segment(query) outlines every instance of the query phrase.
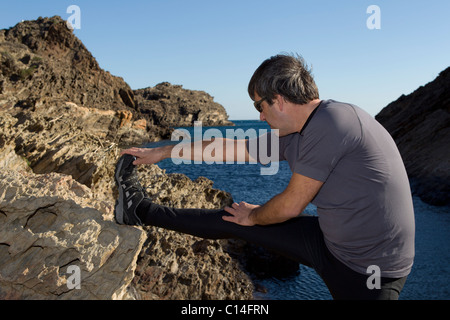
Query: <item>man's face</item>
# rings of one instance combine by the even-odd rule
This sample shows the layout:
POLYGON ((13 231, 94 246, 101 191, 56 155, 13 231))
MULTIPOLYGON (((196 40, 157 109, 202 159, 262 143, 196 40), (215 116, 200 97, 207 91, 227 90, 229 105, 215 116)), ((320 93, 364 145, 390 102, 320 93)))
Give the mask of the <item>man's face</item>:
MULTIPOLYGON (((260 113, 260 120, 262 121, 266 121, 271 128, 274 129, 278 129, 273 127, 270 121, 272 117, 273 116, 271 111, 273 111, 272 108, 267 101, 268 100, 265 100, 260 103, 261 112, 260 113)), ((263 98, 256 94, 255 95, 255 101, 259 101, 263 98)))
MULTIPOLYGON (((260 121, 266 121, 268 125, 269 125, 271 129, 279 129, 279 136, 283 136, 292 133, 285 130, 286 124, 286 117, 284 113, 280 111, 278 106, 279 100, 278 102, 278 95, 271 106, 267 100, 262 101, 260 105, 261 109, 260 116, 260 121)), ((255 101, 261 101, 262 97, 255 93, 255 101)))

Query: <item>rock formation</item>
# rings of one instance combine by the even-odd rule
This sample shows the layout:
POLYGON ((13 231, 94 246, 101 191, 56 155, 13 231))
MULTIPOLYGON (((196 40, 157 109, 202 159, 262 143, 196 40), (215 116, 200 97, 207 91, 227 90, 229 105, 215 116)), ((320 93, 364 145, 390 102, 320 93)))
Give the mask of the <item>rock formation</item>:
MULTIPOLYGON (((113 220, 113 210, 117 192, 113 179, 114 168, 122 146, 139 145, 152 139, 159 139, 169 131, 164 125, 160 126, 137 110, 137 101, 133 92, 123 80, 103 71, 78 39, 73 36, 62 19, 56 17, 21 23, 8 30, 0 30, 0 184, 0 299, 251 299, 253 289, 252 282, 232 254, 228 241, 209 241, 156 228, 141 228, 117 225, 113 220), (81 289, 71 288, 69 266, 77 266, 81 272, 81 289)), ((156 203, 183 207, 218 208, 229 205, 232 200, 228 192, 212 189, 212 182, 203 177, 193 181, 183 175, 168 175, 155 164, 139 168, 142 185, 148 186, 148 192, 156 203)))
MULTIPOLYGON (((119 155, 118 141, 122 136, 121 132, 132 131, 132 123, 122 125, 120 113, 80 107, 72 103, 63 103, 52 108, 21 108, 3 109, 0 115, 0 162, 2 169, 0 188, 0 212, 1 226, 0 249, 0 296, 4 298, 49 299, 78 298, 82 299, 149 298, 198 299, 204 298, 229 299, 251 298, 253 285, 236 260, 231 258, 220 241, 209 241, 202 245, 201 239, 155 228, 142 229, 116 225, 113 221, 113 208, 116 193, 113 176, 116 161, 119 155), (85 291, 67 290, 67 278, 63 273, 69 262, 78 264, 87 278, 83 281, 85 291), (93 279, 108 286, 96 289, 93 279), (24 269, 20 274, 13 271, 19 266, 24 269), (147 236, 151 241, 147 240, 144 251, 140 251, 147 236), (107 247, 108 240, 114 242, 114 247, 107 247), (53 114, 57 109, 60 119, 53 114), (138 265, 136 277, 132 275, 138 265), (22 277, 21 273, 27 273, 29 277, 22 277), (69 260, 64 252, 71 253, 69 260), (112 256, 121 258, 115 261, 112 256), (109 267, 102 265, 106 261, 109 267)), ((140 180, 156 203, 180 207, 218 208, 231 204, 231 196, 223 191, 212 189, 212 182, 204 177, 193 181, 181 174, 168 175, 155 164, 139 168, 140 180)))
POLYGON ((137 256, 146 238, 145 232, 137 228, 120 226, 104 217, 110 217, 113 209, 111 203, 97 200, 89 188, 76 182, 69 176, 53 173, 42 175, 3 169, 0 173, 0 299, 119 299, 126 298, 129 285, 134 277, 137 256), (71 274, 69 266, 76 266, 80 269, 79 289, 69 286, 68 282, 71 274))
POLYGON ((407 96, 403 95, 383 109, 375 118, 390 132, 397 144, 404 161, 414 192, 426 202, 436 205, 450 205, 450 73, 450 68, 447 68, 433 81, 419 88, 407 96))
POLYGON ((134 103, 121 96, 132 95, 132 91, 122 78, 112 76, 107 72, 102 70, 95 59, 77 37, 73 35, 61 18, 55 17, 53 18, 41 18, 36 21, 25 21, 10 29, 0 31, 0 51, 2 55, 2 94, 7 96, 9 104, 32 106, 37 100, 56 99, 68 100, 81 106, 94 107, 100 109, 117 110, 127 106, 133 109, 134 103))
POLYGON ((65 21, 56 16, 52 18, 40 18, 35 21, 25 21, 9 29, 0 31, 0 107, 20 106, 26 108, 33 108, 37 106, 54 106, 53 101, 71 102, 81 107, 124 112, 129 116, 128 120, 137 121, 147 132, 147 141, 154 141, 164 138, 168 138, 172 130, 171 127, 192 125, 194 120, 203 120, 210 125, 229 124, 224 107, 218 104, 206 93, 181 89, 181 86, 164 85, 146 89, 133 91, 123 79, 101 69, 97 61, 67 26, 65 21), (161 92, 160 98, 154 98, 159 94, 155 92, 161 92), (142 92, 151 92, 150 97, 142 92))
POLYGON ((193 126, 194 121, 202 121, 202 126, 232 125, 223 109, 221 105, 213 101, 213 97, 202 91, 196 91, 183 89, 181 85, 172 85, 164 81, 152 88, 151 87, 134 91, 139 111, 144 114, 150 114, 155 123, 159 123, 169 127, 193 126))

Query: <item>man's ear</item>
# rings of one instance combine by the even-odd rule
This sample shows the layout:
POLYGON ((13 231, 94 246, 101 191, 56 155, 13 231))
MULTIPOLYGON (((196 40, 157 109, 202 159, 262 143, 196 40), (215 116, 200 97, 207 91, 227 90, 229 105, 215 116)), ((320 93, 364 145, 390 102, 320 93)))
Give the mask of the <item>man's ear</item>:
POLYGON ((276 102, 278 106, 279 111, 283 111, 285 107, 285 101, 284 97, 278 94, 276 96, 275 94, 274 102, 276 102))

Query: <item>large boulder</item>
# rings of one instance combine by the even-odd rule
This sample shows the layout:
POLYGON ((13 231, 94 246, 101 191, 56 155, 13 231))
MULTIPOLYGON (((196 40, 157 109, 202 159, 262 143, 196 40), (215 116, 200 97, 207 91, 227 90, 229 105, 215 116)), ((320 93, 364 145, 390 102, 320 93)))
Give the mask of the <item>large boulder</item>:
POLYGON ((39 175, 23 171, 1 170, 0 175, 0 299, 119 299, 126 298, 129 285, 133 279, 136 266, 136 260, 146 238, 146 233, 138 228, 121 226, 110 220, 113 208, 110 203, 95 199, 89 188, 75 181, 71 177, 55 173, 39 175), (71 279, 72 271, 68 267, 79 267, 79 288, 73 287, 71 279))

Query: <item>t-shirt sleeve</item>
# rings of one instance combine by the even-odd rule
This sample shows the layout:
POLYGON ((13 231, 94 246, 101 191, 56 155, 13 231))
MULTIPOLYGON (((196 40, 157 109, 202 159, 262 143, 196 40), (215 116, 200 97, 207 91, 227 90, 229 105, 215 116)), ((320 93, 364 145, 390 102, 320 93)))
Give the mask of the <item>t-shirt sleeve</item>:
POLYGON ((286 160, 284 157, 284 150, 288 144, 288 140, 283 137, 278 137, 273 130, 263 134, 256 138, 247 140, 246 143, 247 150, 251 158, 261 164, 266 165, 272 161, 281 161, 286 160))
POLYGON ((343 119, 339 119, 331 118, 328 114, 322 115, 317 114, 315 119, 309 125, 298 141, 296 146, 289 146, 285 151, 285 156, 290 163, 292 171, 319 181, 325 182, 332 171, 351 146, 351 142, 348 138, 347 120, 343 119))

